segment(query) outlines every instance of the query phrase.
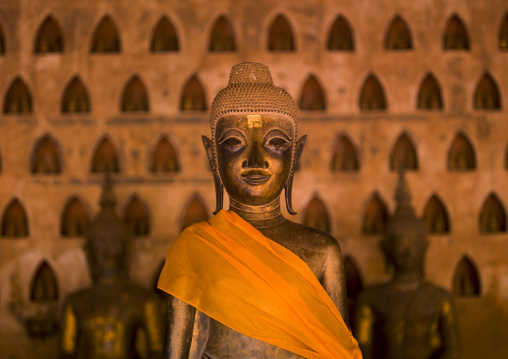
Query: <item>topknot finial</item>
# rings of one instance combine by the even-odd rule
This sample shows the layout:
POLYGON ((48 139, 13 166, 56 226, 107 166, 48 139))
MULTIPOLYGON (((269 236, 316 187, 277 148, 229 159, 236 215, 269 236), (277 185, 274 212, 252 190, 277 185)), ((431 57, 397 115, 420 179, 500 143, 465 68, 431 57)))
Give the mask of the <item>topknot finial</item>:
POLYGON ((401 166, 399 170, 398 179, 398 184, 395 193, 396 208, 394 213, 388 222, 386 228, 386 233, 389 235, 407 233, 413 233, 425 236, 426 232, 426 225, 417 217, 411 204, 411 196, 408 185, 405 178, 404 166, 401 166))
POLYGON ((398 172, 398 184, 395 193, 395 200, 398 206, 404 205, 405 206, 410 206, 411 202, 411 196, 405 177, 405 169, 403 165, 401 165, 398 172))
POLYGON ((232 68, 229 79, 229 85, 244 84, 248 83, 269 84, 273 84, 273 82, 268 66, 260 63, 247 62, 234 65, 232 68))
POLYGON ((101 208, 114 208, 116 204, 116 198, 113 189, 113 184, 110 173, 109 168, 105 173, 105 178, 103 186, 102 193, 100 201, 101 208))

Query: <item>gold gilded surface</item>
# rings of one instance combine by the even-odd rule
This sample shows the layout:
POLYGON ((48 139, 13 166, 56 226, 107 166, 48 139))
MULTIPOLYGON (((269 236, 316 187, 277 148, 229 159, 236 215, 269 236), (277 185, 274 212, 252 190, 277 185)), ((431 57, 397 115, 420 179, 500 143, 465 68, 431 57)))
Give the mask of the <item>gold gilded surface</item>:
POLYGON ((62 350, 66 353, 73 353, 75 349, 76 343, 76 335, 77 329, 76 322, 76 318, 70 306, 66 306, 64 312, 64 321, 63 328, 62 350))

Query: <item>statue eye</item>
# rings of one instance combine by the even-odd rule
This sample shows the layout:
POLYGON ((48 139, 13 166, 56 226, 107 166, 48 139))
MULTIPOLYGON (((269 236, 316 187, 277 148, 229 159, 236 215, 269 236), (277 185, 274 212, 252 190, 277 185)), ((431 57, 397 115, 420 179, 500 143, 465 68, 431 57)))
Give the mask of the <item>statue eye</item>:
POLYGON ((270 149, 278 151, 283 151, 287 149, 291 144, 290 142, 285 139, 281 137, 273 137, 266 142, 265 146, 269 148, 270 149))
POLYGON ((240 139, 236 137, 229 137, 220 143, 220 145, 224 147, 228 150, 231 151, 235 151, 239 149, 244 147, 244 142, 240 139))

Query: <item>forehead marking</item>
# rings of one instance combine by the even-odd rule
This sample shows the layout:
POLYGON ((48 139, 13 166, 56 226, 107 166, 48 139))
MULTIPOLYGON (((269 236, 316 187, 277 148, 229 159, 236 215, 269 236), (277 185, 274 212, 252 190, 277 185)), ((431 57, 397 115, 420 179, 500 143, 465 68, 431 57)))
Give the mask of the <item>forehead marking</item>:
POLYGON ((249 128, 260 128, 262 127, 261 116, 260 114, 256 114, 252 115, 247 115, 248 127, 249 128))

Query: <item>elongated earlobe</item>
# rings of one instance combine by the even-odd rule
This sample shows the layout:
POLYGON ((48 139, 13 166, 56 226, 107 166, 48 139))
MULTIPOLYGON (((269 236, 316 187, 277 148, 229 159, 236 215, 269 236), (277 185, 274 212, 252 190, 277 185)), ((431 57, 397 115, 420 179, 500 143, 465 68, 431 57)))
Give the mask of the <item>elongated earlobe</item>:
POLYGON ((289 214, 294 215, 298 213, 293 210, 292 203, 292 190, 294 175, 300 159, 306 141, 307 135, 303 135, 297 142, 294 157, 294 162, 293 162, 289 176, 285 186, 285 195, 286 207, 289 214))
POLYGON ((215 188, 216 200, 216 208, 213 214, 217 214, 223 207, 223 186, 218 173, 218 169, 216 168, 213 153, 212 140, 205 136, 202 136, 202 140, 209 163, 212 170, 215 188))

